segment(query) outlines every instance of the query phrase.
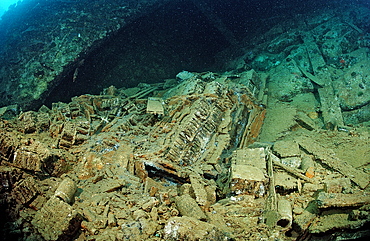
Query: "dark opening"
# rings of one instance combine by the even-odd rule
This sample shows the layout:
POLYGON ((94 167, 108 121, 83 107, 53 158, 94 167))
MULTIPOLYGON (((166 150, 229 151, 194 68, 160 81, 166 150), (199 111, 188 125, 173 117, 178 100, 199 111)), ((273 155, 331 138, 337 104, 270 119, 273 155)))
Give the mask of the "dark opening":
POLYGON ((202 72, 203 71, 214 71, 213 67, 215 54, 228 47, 229 43, 224 37, 195 6, 187 1, 182 1, 166 5, 149 15, 144 16, 126 26, 86 57, 78 72, 77 78, 73 81, 73 73, 66 77, 51 93, 46 101, 47 106, 56 101, 69 101, 71 97, 87 93, 98 94, 102 89, 113 85, 117 87, 135 87, 139 82, 152 83, 162 81, 167 78, 174 78, 177 73, 183 70, 202 72))
POLYGON ((220 63, 216 63, 216 55, 232 45, 237 47, 241 42, 243 46, 247 42, 254 36, 264 32, 269 29, 279 21, 294 13, 287 11, 279 4, 273 4, 263 5, 261 1, 251 1, 233 0, 229 1, 219 0, 174 0, 165 4, 160 8, 130 23, 114 34, 96 49, 84 57, 83 63, 78 69, 76 78, 73 71, 62 79, 45 100, 44 104, 49 106, 54 102, 60 101, 69 102, 71 97, 83 94, 97 94, 112 84, 118 88, 125 87, 133 87, 140 83, 156 83, 168 78, 174 78, 177 73, 183 70, 199 72, 208 71, 220 72, 220 63))
POLYGON ((280 219, 279 221, 278 219, 277 225, 284 228, 284 227, 288 227, 286 226, 291 222, 287 219, 280 219))

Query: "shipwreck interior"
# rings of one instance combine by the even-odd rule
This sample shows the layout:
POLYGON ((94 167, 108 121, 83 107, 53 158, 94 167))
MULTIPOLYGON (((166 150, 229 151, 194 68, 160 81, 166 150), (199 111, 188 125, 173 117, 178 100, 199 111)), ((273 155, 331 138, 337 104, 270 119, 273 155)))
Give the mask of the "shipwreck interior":
POLYGON ((172 78, 179 72, 183 70, 199 71, 214 70, 215 54, 228 47, 230 43, 225 38, 194 5, 191 1, 172 1, 153 12, 141 17, 118 31, 108 38, 97 48, 87 55, 80 69, 77 80, 73 81, 72 73, 61 80, 60 84, 54 89, 46 100, 47 104, 58 101, 69 101, 71 97, 86 93, 97 94, 104 88, 114 85, 119 88, 124 87, 135 87, 139 82, 150 83, 160 82, 167 78, 172 78))
POLYGON ((0 240, 138 240, 241 240, 331 241, 368 240, 370 236, 370 33, 370 3, 366 0, 314 0, 310 1, 292 0, 23 0, 3 15, 0 27, 0 240))
MULTIPOLYGON (((248 1, 236 0, 229 3, 224 1, 213 1, 177 0, 167 2, 157 9, 128 24, 99 43, 93 49, 77 61, 84 61, 80 66, 77 78, 73 78, 73 70, 66 74, 50 92, 43 103, 48 106, 57 101, 69 101, 71 97, 87 93, 97 94, 111 85, 128 88, 133 87, 140 83, 152 83, 161 82, 165 79, 175 78, 176 74, 183 70, 199 72, 210 71, 225 71, 225 61, 241 54, 238 48, 239 43, 243 42, 243 47, 248 39, 266 31, 273 25, 292 14, 298 14, 309 7, 304 5, 296 7, 293 12, 286 13, 282 6, 270 4, 269 8, 263 7, 264 1, 248 1), (224 56, 220 57, 220 52, 232 49, 226 60, 224 56)), ((292 6, 287 2, 284 7, 292 6)))

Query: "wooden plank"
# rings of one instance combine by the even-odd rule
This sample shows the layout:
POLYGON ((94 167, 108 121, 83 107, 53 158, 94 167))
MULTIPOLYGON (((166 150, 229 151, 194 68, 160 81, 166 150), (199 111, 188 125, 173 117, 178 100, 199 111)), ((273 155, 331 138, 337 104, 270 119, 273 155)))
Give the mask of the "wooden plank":
POLYGON ((323 87, 325 84, 322 80, 318 78, 304 69, 298 64, 296 60, 293 59, 296 67, 300 70, 303 74, 304 75, 312 81, 321 87, 323 87))
POLYGON ((361 188, 363 189, 369 184, 370 176, 362 171, 356 169, 351 165, 335 156, 335 152, 332 150, 324 147, 317 143, 312 139, 308 137, 301 136, 296 140, 299 145, 310 154, 314 155, 315 159, 339 172, 350 179, 361 188))
MULTIPOLYGON (((317 45, 312 35, 308 33, 304 38, 305 45, 307 49, 307 54, 309 58, 314 74, 310 77, 314 76, 315 82, 320 84, 321 88, 318 88, 319 98, 320 96, 321 109, 322 115, 324 122, 326 128, 332 130, 336 130, 338 126, 343 126, 344 124, 340 106, 338 101, 335 95, 330 74, 327 70, 325 61, 321 54, 320 50, 317 45)), ((311 78, 305 74, 305 75, 309 78, 311 78)))
POLYGON ((355 208, 353 207, 358 207, 370 204, 370 195, 365 193, 354 194, 332 193, 328 193, 322 192, 318 194, 317 202, 318 208, 333 208, 350 207, 355 208))
POLYGON ((322 88, 319 88, 318 91, 320 98, 321 108, 320 108, 326 129, 331 130, 337 130, 338 126, 344 126, 343 115, 342 117, 341 109, 337 100, 335 97, 334 88, 330 85, 331 86, 326 86, 322 88))

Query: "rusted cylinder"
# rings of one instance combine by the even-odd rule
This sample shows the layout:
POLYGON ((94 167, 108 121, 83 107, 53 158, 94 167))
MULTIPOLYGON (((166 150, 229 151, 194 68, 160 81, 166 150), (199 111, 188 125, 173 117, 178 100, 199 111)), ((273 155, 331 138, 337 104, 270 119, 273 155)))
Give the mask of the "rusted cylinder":
POLYGON ((289 201, 284 199, 279 199, 277 205, 277 211, 279 215, 279 219, 278 219, 276 224, 281 227, 285 229, 289 229, 291 227, 292 223, 292 218, 293 220, 292 213, 292 209, 291 205, 289 201))
POLYGON ((60 183, 56 191, 55 192, 54 196, 59 198, 65 202, 68 203, 72 203, 74 195, 77 189, 76 183, 71 179, 67 177, 60 183))
POLYGON ((178 196, 175 199, 175 203, 180 214, 183 216, 193 217, 200 220, 206 220, 207 217, 198 205, 196 201, 188 194, 184 194, 186 195, 178 196))

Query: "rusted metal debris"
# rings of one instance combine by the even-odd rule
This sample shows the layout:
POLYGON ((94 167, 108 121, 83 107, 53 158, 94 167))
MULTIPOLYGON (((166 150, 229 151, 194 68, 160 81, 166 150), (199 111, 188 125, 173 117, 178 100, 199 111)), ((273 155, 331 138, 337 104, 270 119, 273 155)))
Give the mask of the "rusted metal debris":
POLYGON ((300 146, 304 149, 309 153, 314 155, 316 159, 334 169, 349 178, 355 183, 362 189, 368 186, 370 181, 367 174, 360 170, 355 169, 354 167, 344 161, 337 158, 332 150, 323 147, 319 144, 309 138, 303 136, 297 140, 300 146))
MULTIPOLYGON (((31 231, 23 235, 31 235, 48 240, 67 239, 78 236, 86 240, 100 239, 105 240, 177 240, 189 236, 190 240, 205 239, 232 239, 241 240, 247 237, 254 240, 264 236, 267 240, 272 231, 285 238, 288 233, 303 241, 305 236, 333 232, 338 229, 361 228, 369 222, 367 185, 366 181, 355 175, 359 170, 354 171, 325 150, 306 135, 300 134, 300 138, 281 140, 274 143, 263 143, 255 142, 265 117, 265 108, 257 98, 260 92, 258 75, 252 72, 239 75, 215 75, 208 73, 194 74, 171 89, 163 89, 161 85, 143 87, 131 95, 127 95, 121 90, 110 87, 101 95, 85 95, 73 98, 70 103, 54 103, 51 109, 43 107, 38 111, 21 113, 17 119, 0 122, 0 149, 1 153, 0 172, 2 206, 12 222, 19 218, 23 225, 28 225, 31 231), (326 219, 338 217, 349 219, 337 225, 324 225, 326 219)), ((316 127, 310 124, 301 124, 302 132, 306 133, 316 127)), ((303 123, 309 123, 304 117, 297 117, 303 123)))

